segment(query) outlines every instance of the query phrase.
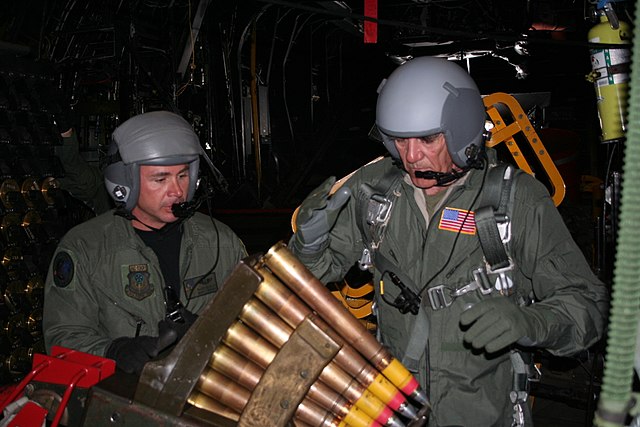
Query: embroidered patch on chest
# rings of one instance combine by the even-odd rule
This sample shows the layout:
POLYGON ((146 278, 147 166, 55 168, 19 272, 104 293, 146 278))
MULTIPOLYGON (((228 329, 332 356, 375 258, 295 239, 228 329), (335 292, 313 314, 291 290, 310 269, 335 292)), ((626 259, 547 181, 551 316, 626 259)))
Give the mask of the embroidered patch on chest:
POLYGON ((128 265, 129 274, 127 275, 128 283, 125 287, 125 291, 126 295, 139 301, 144 299, 152 295, 154 290, 153 285, 149 282, 150 274, 148 270, 148 265, 143 264, 128 265))
POLYGON ((217 292, 219 288, 218 289, 217 281, 215 278, 215 273, 212 273, 210 276, 206 277, 201 276, 194 278, 184 280, 183 284, 185 293, 189 298, 193 297, 197 297, 212 293, 217 292))
POLYGON ((472 235, 476 234, 475 217, 474 212, 455 208, 445 207, 441 215, 438 227, 439 229, 472 235))

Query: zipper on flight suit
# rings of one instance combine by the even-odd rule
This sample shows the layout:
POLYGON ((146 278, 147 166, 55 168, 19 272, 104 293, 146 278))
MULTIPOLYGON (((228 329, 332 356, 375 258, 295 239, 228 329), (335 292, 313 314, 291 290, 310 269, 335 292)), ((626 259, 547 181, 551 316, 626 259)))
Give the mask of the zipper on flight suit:
POLYGON ((110 302, 121 310, 126 313, 137 322, 136 323, 135 337, 138 337, 141 331, 142 326, 146 324, 146 323, 141 317, 134 314, 124 308, 117 302, 113 300, 109 299, 110 302))

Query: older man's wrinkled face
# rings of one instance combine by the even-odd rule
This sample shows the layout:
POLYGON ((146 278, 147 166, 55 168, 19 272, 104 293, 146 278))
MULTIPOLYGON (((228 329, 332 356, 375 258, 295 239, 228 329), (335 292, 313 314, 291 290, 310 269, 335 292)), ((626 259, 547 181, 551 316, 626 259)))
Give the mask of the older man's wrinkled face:
POLYGON ((434 194, 442 190, 442 187, 435 187, 436 179, 417 178, 414 172, 421 171, 425 171, 442 172, 447 173, 452 171, 455 166, 446 146, 444 133, 439 133, 425 137, 397 138, 394 141, 405 169, 409 174, 412 182, 416 187, 424 189, 427 194, 434 194))

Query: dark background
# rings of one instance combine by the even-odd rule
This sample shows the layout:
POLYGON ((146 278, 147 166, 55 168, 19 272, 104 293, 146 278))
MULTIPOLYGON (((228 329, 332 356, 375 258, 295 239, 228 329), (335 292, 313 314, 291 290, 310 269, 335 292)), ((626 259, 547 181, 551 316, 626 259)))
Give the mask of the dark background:
MULTIPOLYGON (((382 147, 366 136, 374 122, 377 85, 398 65, 398 58, 429 55, 448 56, 468 68, 483 92, 544 93, 547 97, 544 105, 528 104, 527 109, 536 126, 569 129, 578 133, 581 172, 597 175, 603 172, 597 159, 599 131, 593 85, 584 79, 591 69, 587 31, 593 26, 593 2, 567 1, 378 1, 377 43, 363 43, 364 0, 334 1, 196 1, 108 0, 96 2, 65 0, 4 1, 0 22, 2 68, 47 76, 61 91, 64 103, 71 105, 86 158, 100 164, 114 126, 132 115, 155 109, 169 109, 180 113, 193 123, 210 155, 229 183, 229 193, 218 196, 217 207, 292 208, 326 175, 342 176, 383 152, 382 147), (257 99, 257 115, 261 116, 258 163, 252 138, 251 99, 257 99), (252 96, 252 81, 256 81, 258 96, 252 96)), ((632 4, 613 3, 621 19, 629 22, 632 4)))

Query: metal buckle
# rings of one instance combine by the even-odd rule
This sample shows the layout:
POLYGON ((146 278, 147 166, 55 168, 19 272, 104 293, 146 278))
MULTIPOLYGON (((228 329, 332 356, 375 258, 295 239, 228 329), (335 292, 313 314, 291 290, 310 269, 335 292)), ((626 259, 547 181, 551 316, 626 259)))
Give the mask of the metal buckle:
POLYGON ((496 278, 494 287, 503 295, 509 296, 513 293, 514 289, 514 283, 507 273, 514 269, 514 263, 510 256, 508 259, 508 265, 505 267, 492 270, 488 263, 486 266, 486 271, 488 275, 493 275, 497 276, 496 278))
POLYGON ((493 290, 493 285, 489 279, 485 268, 481 266, 474 270, 472 272, 475 282, 478 286, 478 288, 482 295, 486 295, 490 294, 493 290))
POLYGON ((473 281, 469 283, 468 284, 456 289, 456 290, 451 293, 452 298, 453 297, 459 297, 465 294, 477 289, 481 289, 481 288, 477 281, 473 281))
POLYGON ((531 363, 528 367, 527 372, 528 370, 528 381, 531 382, 540 382, 542 375, 542 373, 538 366, 534 363, 531 363))
POLYGON ((449 307, 452 304, 453 300, 452 296, 448 293, 448 289, 443 285, 439 285, 427 289, 430 304, 433 310, 438 310, 449 307))
POLYGON ((181 313, 180 307, 177 307, 174 311, 170 312, 167 313, 165 317, 166 319, 171 321, 175 323, 184 323, 185 321, 181 313))
POLYGON ((508 265, 505 267, 493 269, 491 269, 491 267, 487 262, 486 265, 486 270, 487 274, 502 274, 512 270, 513 269, 515 264, 514 263, 511 257, 508 257, 508 265))
POLYGON ((374 194, 370 198, 367 211, 367 216, 366 220, 369 225, 373 225, 377 223, 384 223, 388 220, 391 210, 393 203, 390 199, 378 194, 374 194))
POLYGON ((502 243, 504 244, 508 243, 511 239, 511 222, 509 216, 504 214, 496 214, 495 217, 497 226, 501 239, 502 243))
POLYGON ((174 290, 170 286, 165 286, 164 290, 165 296, 165 303, 166 311, 165 318, 174 322, 183 323, 184 319, 182 315, 181 310, 183 307, 182 303, 179 300, 174 290))
POLYGON ((370 250, 368 248, 364 248, 360 258, 358 261, 358 265, 360 270, 365 271, 369 269, 373 266, 371 254, 370 250))
POLYGON ((514 427, 523 427, 525 424, 525 419, 524 414, 523 403, 521 402, 517 402, 519 403, 514 404, 513 409, 514 409, 513 418, 511 426, 514 427))

